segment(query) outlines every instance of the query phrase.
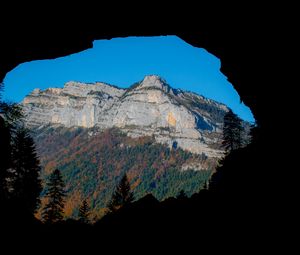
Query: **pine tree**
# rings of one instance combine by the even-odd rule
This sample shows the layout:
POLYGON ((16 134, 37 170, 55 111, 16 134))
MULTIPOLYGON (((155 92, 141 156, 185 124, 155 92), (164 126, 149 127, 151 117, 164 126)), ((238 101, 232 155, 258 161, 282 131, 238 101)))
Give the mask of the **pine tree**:
MULTIPOLYGON (((24 128, 22 109, 17 103, 8 103, 1 100, 1 92, 0 94, 0 140, 1 144, 0 153, 1 157, 0 162, 0 200, 3 207, 1 212, 7 210, 7 215, 11 215, 17 213, 19 217, 23 217, 23 219, 32 219, 32 215, 36 210, 40 202, 39 197, 41 190, 41 180, 39 179, 40 169, 39 161, 35 149, 34 140, 29 136, 29 131, 24 128)), ((2 84, 0 84, 0 88, 4 88, 2 84)))
POLYGON ((5 125, 9 128, 11 133, 12 133, 16 130, 15 129, 23 125, 23 116, 21 106, 15 103, 9 103, 1 101, 0 102, 0 114, 3 119, 4 119, 5 123, 5 125))
POLYGON ((222 145, 226 151, 230 151, 235 150, 241 147, 243 143, 242 140, 242 134, 243 130, 242 125, 242 121, 237 115, 233 113, 231 109, 226 114, 224 117, 223 136, 223 140, 222 145))
POLYGON ((57 168, 50 176, 49 180, 47 183, 47 188, 45 197, 49 200, 48 201, 47 203, 44 207, 42 213, 43 222, 52 224, 55 223, 60 222, 63 218, 64 207, 64 203, 65 191, 64 192, 65 185, 62 178, 60 171, 57 168))
POLYGON ((90 209, 86 200, 83 200, 83 201, 79 209, 79 220, 84 223, 88 224, 89 222, 89 213, 90 209))
MULTIPOLYGON (((9 185, 7 181, 10 174, 10 170, 12 169, 12 148, 13 140, 12 138, 17 128, 21 123, 22 114, 21 109, 19 105, 15 104, 8 103, 1 101, 1 96, 0 99, 0 146, 0 190, 0 201, 7 201, 9 198, 9 185)), ((3 84, 0 82, 0 88, 3 88, 3 84)))
POLYGON ((111 212, 115 212, 116 211, 125 205, 126 205, 132 202, 134 198, 133 199, 133 194, 130 189, 130 185, 126 173, 122 178, 115 191, 112 196, 111 200, 108 205, 108 207, 111 212))
POLYGON ((25 209, 33 214, 37 208, 40 202, 39 196, 42 189, 41 182, 39 178, 40 170, 40 163, 35 150, 35 145, 33 139, 29 136, 29 131, 21 127, 16 130, 15 135, 13 139, 12 159, 12 168, 11 175, 12 189, 11 193, 12 198, 16 199, 19 204, 25 209))
POLYGON ((10 168, 11 162, 11 138, 9 129, 5 124, 5 123, 4 119, 0 116, 0 142, 1 140, 0 153, 1 157, 0 164, 0 202, 7 200, 8 193, 7 180, 6 182, 8 175, 8 169, 10 168))

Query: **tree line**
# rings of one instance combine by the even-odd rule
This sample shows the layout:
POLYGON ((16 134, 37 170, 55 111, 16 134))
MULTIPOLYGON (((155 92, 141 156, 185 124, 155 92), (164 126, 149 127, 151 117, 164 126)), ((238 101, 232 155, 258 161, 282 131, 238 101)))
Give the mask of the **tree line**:
MULTIPOLYGON (((44 223, 49 224, 59 223, 63 220, 64 210, 65 185, 60 171, 56 168, 50 175, 49 180, 46 184, 46 193, 45 197, 47 201, 42 211, 42 219, 44 223)), ((122 207, 129 204, 134 200, 133 193, 131 190, 127 175, 125 174, 121 179, 114 192, 110 201, 107 206, 110 213, 114 213, 122 207)), ((86 224, 90 223, 89 215, 90 209, 87 200, 84 199, 79 209, 79 221, 86 224)))

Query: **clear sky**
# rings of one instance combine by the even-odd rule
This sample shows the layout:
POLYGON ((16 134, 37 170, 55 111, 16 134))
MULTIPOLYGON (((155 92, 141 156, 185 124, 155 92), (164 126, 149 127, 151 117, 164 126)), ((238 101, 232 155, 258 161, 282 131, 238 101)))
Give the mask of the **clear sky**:
POLYGON ((128 87, 135 82, 143 79, 145 75, 154 74, 161 76, 174 88, 179 88, 197 93, 228 105, 236 113, 245 120, 254 121, 252 114, 249 108, 240 103, 239 96, 227 79, 220 71, 221 64, 220 60, 203 49, 191 46, 175 36, 162 36, 158 37, 139 37, 117 38, 110 40, 102 40, 94 41, 93 48, 79 53, 51 60, 41 60, 24 63, 20 65, 6 75, 4 82, 5 86, 3 94, 3 99, 15 102, 19 102, 35 88, 45 89, 51 87, 62 87, 68 81, 93 82, 98 81, 110 83, 124 88, 128 87))

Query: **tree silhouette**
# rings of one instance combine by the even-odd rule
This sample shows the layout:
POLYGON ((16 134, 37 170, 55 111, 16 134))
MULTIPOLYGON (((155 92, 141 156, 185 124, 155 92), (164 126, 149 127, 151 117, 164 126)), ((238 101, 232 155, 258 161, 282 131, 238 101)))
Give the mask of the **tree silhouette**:
POLYGON ((60 171, 57 168, 50 176, 49 180, 47 183, 47 189, 45 197, 49 200, 48 201, 47 203, 44 207, 42 213, 43 222, 52 224, 55 223, 60 222, 63 218, 64 207, 64 203, 65 191, 64 192, 65 185, 62 178, 60 171))
POLYGON ((79 209, 79 220, 84 223, 88 224, 89 222, 89 213, 90 209, 86 200, 83 200, 83 201, 79 209))
POLYGON ((33 213, 34 213, 36 209, 40 202, 39 196, 42 189, 41 182, 39 178, 40 170, 40 163, 35 150, 35 145, 33 140, 30 136, 28 130, 22 127, 21 127, 16 130, 15 135, 13 139, 12 158, 13 158, 12 163, 11 177, 12 187, 12 197, 17 200, 18 203, 23 206, 23 208, 33 213))
POLYGON ((39 197, 41 190, 41 180, 39 179, 40 169, 39 161, 35 149, 35 145, 33 140, 30 136, 28 130, 24 127, 22 111, 20 106, 16 104, 0 101, 0 132, 1 150, 0 173, 0 199, 9 203, 10 210, 14 211, 18 211, 20 215, 32 215, 35 211, 40 202, 39 197))
MULTIPOLYGON (((0 98, 0 143, 1 141, 0 152, 1 157, 0 164, 0 200, 3 201, 9 199, 9 189, 8 185, 7 180, 10 174, 10 170, 12 167, 12 142, 13 144, 12 138, 16 129, 20 125, 20 121, 22 117, 21 109, 17 104, 13 104, 1 101, 1 97, 0 98)), ((3 88, 3 84, 0 82, 0 88, 3 88)), ((1 92, 0 95, 1 96, 1 92)))
POLYGON ((1 157, 0 164, 0 201, 2 201, 6 200, 8 191, 7 187, 7 183, 6 181, 11 160, 11 153, 10 134, 9 130, 5 125, 4 120, 3 120, 0 115, 0 142, 1 140, 0 153, 1 157))
POLYGON ((223 136, 223 140, 222 145, 226 151, 230 152, 239 148, 242 146, 242 134, 243 130, 242 125, 242 120, 230 109, 226 114, 224 117, 223 136))
POLYGON ((114 192, 110 201, 108 205, 108 207, 111 212, 115 212, 116 211, 125 205, 126 205, 132 202, 134 198, 133 199, 133 194, 130 189, 130 185, 126 173, 122 178, 120 182, 116 188, 115 192, 114 192))
POLYGON ((10 129, 12 130, 9 130, 13 133, 15 129, 23 125, 23 116, 21 106, 15 103, 11 103, 0 101, 0 114, 4 121, 5 121, 5 125, 10 129))

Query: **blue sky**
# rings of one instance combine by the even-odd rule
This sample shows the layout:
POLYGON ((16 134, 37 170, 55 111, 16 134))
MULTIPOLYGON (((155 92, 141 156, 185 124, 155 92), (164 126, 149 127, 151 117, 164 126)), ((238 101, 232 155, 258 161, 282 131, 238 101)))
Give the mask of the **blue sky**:
POLYGON ((235 113, 245 120, 254 121, 252 114, 249 108, 240 103, 239 96, 227 79, 220 71, 221 64, 220 60, 203 49, 191 46, 175 36, 161 36, 159 37, 139 37, 117 38, 110 40, 102 40, 94 41, 93 48, 79 53, 51 60, 41 60, 23 63, 7 74, 4 80, 5 88, 3 94, 3 99, 15 102, 19 102, 35 88, 45 89, 51 87, 62 87, 68 81, 94 82, 99 81, 110 83, 124 88, 128 87, 135 82, 142 80, 145 75, 154 74, 162 76, 172 87, 192 91, 225 104, 232 108, 235 113))

